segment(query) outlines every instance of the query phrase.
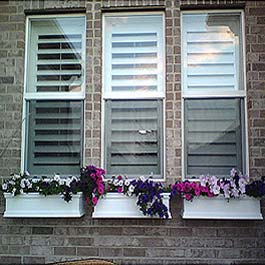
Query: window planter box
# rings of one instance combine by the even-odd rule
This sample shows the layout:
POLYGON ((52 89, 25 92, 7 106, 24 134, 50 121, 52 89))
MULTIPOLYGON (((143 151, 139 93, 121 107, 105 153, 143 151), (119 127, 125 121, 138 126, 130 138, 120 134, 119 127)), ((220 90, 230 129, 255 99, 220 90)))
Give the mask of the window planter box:
MULTIPOLYGON (((141 212, 136 204, 136 202, 137 198, 135 196, 129 197, 121 193, 109 193, 99 200, 97 204, 94 208, 94 211, 92 215, 93 218, 151 218, 150 216, 146 216, 141 212)), ((163 196, 163 201, 169 210, 169 218, 173 218, 171 216, 169 205, 169 193, 164 193, 163 196)), ((153 217, 156 218, 158 217, 153 217)))
POLYGON ((73 194, 72 200, 69 203, 63 200, 60 195, 51 195, 45 196, 38 193, 30 193, 21 195, 13 196, 8 193, 3 193, 6 200, 6 208, 4 213, 4 217, 26 217, 30 218, 37 217, 55 217, 53 218, 62 217, 80 217, 84 214, 82 193, 73 194))
POLYGON ((223 219, 246 220, 262 220, 263 218, 261 213, 260 204, 260 200, 253 198, 247 196, 239 199, 230 199, 229 202, 223 197, 219 196, 219 197, 210 198, 204 197, 199 197, 195 198, 191 201, 184 200, 184 206, 182 214, 182 219, 223 219))

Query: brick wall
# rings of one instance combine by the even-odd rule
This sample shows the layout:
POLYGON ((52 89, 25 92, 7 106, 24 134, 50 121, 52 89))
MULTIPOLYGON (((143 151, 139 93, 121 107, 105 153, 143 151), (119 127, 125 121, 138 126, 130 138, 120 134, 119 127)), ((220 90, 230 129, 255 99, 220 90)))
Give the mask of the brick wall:
MULTIPOLYGON (((173 213, 173 220, 94 220, 90 218, 89 209, 86 216, 79 219, 5 219, 0 216, 0 264, 41 264, 59 261, 98 257, 113 260, 120 264, 240 264, 265 263, 265 227, 263 221, 213 221, 183 220, 179 217, 181 201, 172 203, 173 213)), ((172 0, 108 0, 104 1, 64 0, 34 0, 30 1, 0 1, 0 171, 0 178, 4 178, 13 172, 17 172, 20 167, 21 129, 21 116, 23 91, 25 22, 24 10, 35 9, 82 7, 86 9, 87 23, 86 111, 85 132, 86 146, 85 153, 86 163, 100 165, 101 89, 101 8, 125 7, 132 10, 136 7, 157 6, 165 7, 166 21, 166 126, 167 181, 171 183, 181 175, 181 104, 180 71, 180 4, 187 6, 203 5, 207 8, 218 5, 232 7, 245 1, 197 0, 176 1, 172 0)), ((248 100, 250 166, 252 175, 265 174, 265 44, 265 1, 246 1, 245 13, 246 21, 247 82, 248 100)), ((2 213, 5 207, 2 201, 1 208, 2 213)))

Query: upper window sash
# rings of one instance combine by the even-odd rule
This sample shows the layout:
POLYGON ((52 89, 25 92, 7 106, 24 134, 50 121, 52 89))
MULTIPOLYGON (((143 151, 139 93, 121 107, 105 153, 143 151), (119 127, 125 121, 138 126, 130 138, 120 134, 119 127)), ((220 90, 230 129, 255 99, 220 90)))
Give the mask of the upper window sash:
POLYGON ((85 15, 61 15, 59 16, 31 16, 27 17, 26 60, 25 64, 26 68, 25 81, 25 99, 38 99, 42 98, 51 99, 55 99, 59 97, 63 99, 83 99, 85 95, 85 38, 86 34, 85 21, 85 15))
POLYGON ((184 11, 182 15, 182 88, 184 97, 197 96, 245 96, 244 81, 244 70, 243 33, 242 11, 192 11, 184 11))
POLYGON ((139 13, 119 14, 113 13, 104 15, 103 20, 103 58, 104 72, 103 76, 104 98, 128 99, 147 98, 164 98, 165 56, 164 19, 164 12, 150 12, 148 13, 139 13))

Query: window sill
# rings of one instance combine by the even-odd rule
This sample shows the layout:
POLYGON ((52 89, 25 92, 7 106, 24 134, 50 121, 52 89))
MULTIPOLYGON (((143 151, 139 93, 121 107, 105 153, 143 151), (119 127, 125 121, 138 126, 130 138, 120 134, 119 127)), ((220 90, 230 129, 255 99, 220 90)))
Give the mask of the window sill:
POLYGON ((4 213, 4 217, 37 218, 61 218, 69 217, 71 218, 76 217, 80 217, 84 215, 83 201, 81 192, 73 195, 72 200, 68 203, 62 199, 60 195, 51 195, 45 196, 38 193, 30 193, 21 195, 13 196, 8 193, 3 193, 6 200, 6 208, 4 213))
POLYGON ((229 202, 223 197, 219 196, 219 197, 210 198, 204 197, 193 198, 193 200, 191 201, 184 200, 184 205, 182 213, 182 219, 216 219, 239 220, 262 220, 263 218, 261 212, 260 204, 260 200, 246 196, 246 197, 238 199, 230 199, 229 202))
MULTIPOLYGON (((135 196, 129 197, 121 193, 109 193, 99 200, 97 204, 94 208, 94 211, 92 215, 93 218, 154 218, 149 216, 145 216, 139 209, 136 203, 137 198, 135 196)), ((163 202, 167 207, 169 210, 169 219, 173 218, 172 217, 170 212, 169 203, 169 193, 164 193, 163 196, 163 202)))

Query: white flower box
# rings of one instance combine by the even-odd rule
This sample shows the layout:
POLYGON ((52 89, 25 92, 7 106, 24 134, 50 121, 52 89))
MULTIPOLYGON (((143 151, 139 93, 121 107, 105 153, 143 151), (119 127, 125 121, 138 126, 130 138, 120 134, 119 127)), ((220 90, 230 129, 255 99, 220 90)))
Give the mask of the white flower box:
POLYGON ((76 194, 73 194, 71 202, 67 202, 59 195, 51 195, 45 196, 38 193, 34 193, 22 194, 16 196, 12 196, 12 194, 4 193, 4 196, 6 200, 6 208, 4 213, 4 217, 25 217, 29 218, 40 217, 50 217, 54 218, 61 217, 81 217, 84 213, 82 193, 80 192, 76 194))
POLYGON ((246 196, 242 198, 230 199, 229 202, 222 196, 218 196, 213 198, 201 197, 195 197, 192 201, 188 201, 184 199, 184 205, 182 215, 182 219, 223 219, 246 220, 262 220, 263 218, 261 213, 260 202, 261 200, 246 196))
MULTIPOLYGON (((137 198, 136 196, 132 196, 130 197, 125 195, 121 193, 107 193, 103 198, 99 199, 98 204, 94 207, 94 211, 92 215, 93 218, 151 218, 150 216, 146 216, 141 212, 139 208, 136 204, 137 198)), ((169 205, 169 193, 163 193, 163 203, 167 206, 170 220, 172 218, 171 215, 169 205)))

